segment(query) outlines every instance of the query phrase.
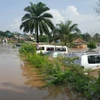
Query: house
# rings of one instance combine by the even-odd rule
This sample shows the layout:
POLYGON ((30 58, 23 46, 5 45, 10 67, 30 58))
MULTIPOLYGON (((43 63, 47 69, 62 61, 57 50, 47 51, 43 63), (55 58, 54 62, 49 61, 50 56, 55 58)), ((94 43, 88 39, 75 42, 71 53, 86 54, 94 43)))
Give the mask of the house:
POLYGON ((87 48, 87 42, 80 38, 79 38, 73 41, 73 47, 78 48, 87 48))

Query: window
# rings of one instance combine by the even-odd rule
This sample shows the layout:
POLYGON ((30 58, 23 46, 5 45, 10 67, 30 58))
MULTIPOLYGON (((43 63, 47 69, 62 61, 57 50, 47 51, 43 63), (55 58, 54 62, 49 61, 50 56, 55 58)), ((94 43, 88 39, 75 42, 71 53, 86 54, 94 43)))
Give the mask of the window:
POLYGON ((57 47, 56 46, 55 51, 66 51, 66 48, 63 48, 57 47))
POLYGON ((35 48, 38 50, 44 50, 44 47, 37 47, 39 48, 35 48))
POLYGON ((88 63, 91 64, 100 63, 100 55, 90 55, 92 56, 88 56, 88 63))
POLYGON ((47 49, 45 50, 50 51, 54 51, 54 48, 52 47, 47 47, 47 49))

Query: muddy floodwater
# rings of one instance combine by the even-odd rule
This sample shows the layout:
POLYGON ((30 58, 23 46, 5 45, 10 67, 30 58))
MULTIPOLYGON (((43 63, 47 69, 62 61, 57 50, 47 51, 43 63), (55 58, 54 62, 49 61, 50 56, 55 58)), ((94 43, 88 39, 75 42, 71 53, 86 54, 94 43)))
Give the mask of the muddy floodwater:
POLYGON ((64 86, 56 86, 40 88, 40 86, 44 84, 44 82, 40 79, 42 78, 41 76, 39 77, 36 73, 35 68, 31 69, 30 67, 31 65, 24 62, 19 56, 18 48, 12 48, 13 46, 9 44, 0 44, 0 100, 84 100, 84 99, 75 93, 71 91, 70 90, 68 87, 64 86), (32 72, 33 70, 33 74, 32 72))

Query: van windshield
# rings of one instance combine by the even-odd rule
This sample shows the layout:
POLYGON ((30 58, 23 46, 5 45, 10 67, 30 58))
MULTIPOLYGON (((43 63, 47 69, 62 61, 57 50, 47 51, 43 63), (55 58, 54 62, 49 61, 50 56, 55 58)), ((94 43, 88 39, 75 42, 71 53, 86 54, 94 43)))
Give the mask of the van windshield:
POLYGON ((100 55, 90 55, 92 56, 88 56, 88 63, 91 64, 100 63, 100 55))
POLYGON ((44 47, 37 47, 36 50, 44 50, 44 47))

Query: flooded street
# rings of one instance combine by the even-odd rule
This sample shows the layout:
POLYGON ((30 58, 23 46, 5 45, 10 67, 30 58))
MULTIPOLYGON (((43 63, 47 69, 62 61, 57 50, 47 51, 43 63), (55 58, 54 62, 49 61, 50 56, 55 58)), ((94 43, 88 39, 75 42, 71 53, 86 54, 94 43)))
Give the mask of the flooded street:
POLYGON ((40 88, 38 87, 44 84, 41 80, 37 78, 36 73, 32 73, 31 69, 26 66, 31 66, 27 64, 26 64, 20 59, 18 49, 12 48, 12 45, 4 44, 5 45, 0 44, 0 100, 85 100, 83 99, 74 93, 70 91, 70 89, 66 87, 62 86, 54 86, 50 87, 40 88))

